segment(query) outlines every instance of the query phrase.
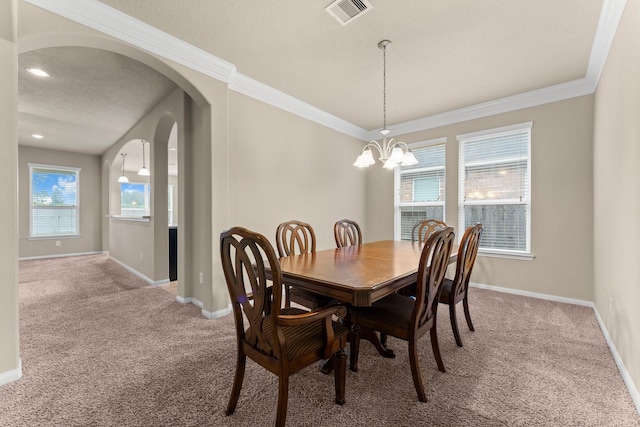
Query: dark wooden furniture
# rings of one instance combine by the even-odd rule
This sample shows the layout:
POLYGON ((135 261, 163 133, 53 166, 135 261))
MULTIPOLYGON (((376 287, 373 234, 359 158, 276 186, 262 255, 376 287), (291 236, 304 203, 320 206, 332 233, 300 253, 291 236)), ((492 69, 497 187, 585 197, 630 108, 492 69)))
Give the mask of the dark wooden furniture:
POLYGON ((354 221, 346 219, 338 220, 334 225, 334 236, 337 248, 339 248, 347 246, 358 245, 362 244, 362 233, 358 224, 354 221))
MULTIPOLYGON (((416 241, 424 243, 433 232, 446 227, 447 225, 442 221, 434 219, 429 219, 416 222, 412 229, 412 241, 416 241)), ((406 287, 399 292, 405 296, 415 296, 416 292, 416 284, 411 285, 406 287)), ((382 339, 383 343, 387 340, 383 335, 382 339)))
POLYGON ((468 287, 471 274, 475 261, 483 229, 483 225, 478 223, 466 229, 459 246, 457 259, 456 272, 453 280, 445 278, 442 287, 439 302, 449 305, 450 320, 453 332, 457 345, 461 347, 463 346, 457 323, 456 312, 456 304, 462 301, 466 320, 468 326, 471 331, 475 330, 470 316, 468 302, 468 287))
POLYGON ((276 426, 285 426, 288 396, 288 383, 290 375, 322 359, 332 358, 335 377, 335 402, 342 405, 345 401, 346 357, 344 353, 348 333, 347 328, 331 320, 333 315, 343 316, 347 313, 344 306, 337 305, 310 312, 302 309, 282 306, 282 274, 273 248, 265 237, 241 227, 235 227, 220 234, 220 249, 222 265, 233 308, 237 339, 237 365, 232 391, 225 414, 230 415, 235 411, 243 381, 247 356, 266 369, 278 376, 279 384, 276 426))
POLYGON ((439 291, 449 262, 454 240, 453 228, 447 227, 432 233, 425 243, 419 262, 417 276, 417 292, 415 300, 396 293, 390 295, 368 307, 352 307, 349 311, 349 318, 357 327, 353 329, 351 344, 352 362, 357 364, 361 334, 373 334, 378 331, 407 341, 413 382, 420 401, 426 403, 427 399, 418 359, 418 339, 430 331, 432 348, 439 370, 445 373, 445 369, 438 347, 436 323, 439 291))
MULTIPOLYGON (((364 243, 358 246, 351 246, 283 257, 279 259, 284 281, 296 287, 320 294, 354 306, 370 306, 375 302, 411 283, 416 282, 418 266, 424 245, 418 242, 386 240, 364 243)), ((454 263, 457 258, 457 252, 452 252, 448 263, 454 263)))
POLYGON ((178 230, 177 226, 169 226, 169 281, 176 281, 178 275, 177 271, 178 259, 177 261, 178 230))
MULTIPOLYGON (((316 237, 313 228, 307 223, 295 220, 280 223, 277 228, 276 233, 276 243, 279 257, 284 257, 292 255, 316 252, 316 237)), ((304 289, 285 286, 286 306, 290 306, 291 301, 311 309, 316 309, 337 302, 331 299, 304 289)))
MULTIPOLYGON (((329 297, 351 306, 366 307, 408 285, 416 282, 418 267, 424 244, 417 242, 387 240, 367 243, 357 246, 352 246, 285 257, 279 260, 285 282, 299 288, 329 297)), ((383 357, 394 357, 394 353, 382 345, 378 337, 374 334, 361 337, 370 340, 383 357)), ((451 252, 448 263, 456 262, 457 252, 451 252)), ((350 366, 351 370, 358 371, 352 356, 350 366)))
POLYGON ((428 219, 416 222, 412 229, 412 241, 426 242, 426 239, 436 230, 444 228, 447 226, 445 222, 439 220, 433 219, 428 219))

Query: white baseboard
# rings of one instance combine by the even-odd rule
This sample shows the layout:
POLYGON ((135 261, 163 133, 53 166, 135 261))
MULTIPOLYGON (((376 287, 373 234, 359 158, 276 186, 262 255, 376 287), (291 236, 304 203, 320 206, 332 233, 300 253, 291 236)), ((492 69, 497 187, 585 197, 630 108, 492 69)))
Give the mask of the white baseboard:
POLYGON ((212 312, 204 309, 203 307, 203 303, 195 298, 190 297, 186 298, 180 297, 182 296, 177 296, 176 299, 179 303, 186 304, 191 303, 197 306, 202 309, 202 315, 209 319, 214 319, 226 316, 228 314, 231 312, 231 304, 226 308, 212 312))
POLYGON ((169 278, 156 281, 139 272, 126 264, 114 258, 111 257, 109 258, 123 267, 128 271, 140 278, 146 282, 153 286, 157 286, 169 283, 169 278))
POLYGON ((55 254, 38 256, 24 257, 20 257, 18 261, 29 260, 44 259, 53 258, 70 257, 81 256, 101 254, 104 252, 100 251, 94 251, 92 252, 75 253, 55 254))
POLYGON ((2 386, 18 380, 22 377, 22 363, 20 358, 19 363, 17 368, 6 372, 0 373, 0 386, 2 386))
POLYGON ((231 312, 231 305, 229 305, 229 306, 223 309, 211 312, 203 309, 202 312, 203 316, 204 316, 209 319, 214 319, 226 316, 227 315, 231 312))
POLYGON ((508 288, 470 282, 470 287, 490 290, 498 292, 506 293, 553 301, 565 303, 590 307, 594 307, 594 303, 590 301, 551 295, 540 293, 508 288))
POLYGON ((637 411, 640 413, 640 394, 637 388, 629 374, 616 348, 609 335, 605 325, 594 303, 590 301, 575 299, 539 293, 494 286, 477 283, 470 283, 471 287, 524 296, 553 301, 590 307, 593 308, 597 320, 608 346, 625 384, 635 405, 637 411))
POLYGON ((638 390, 625 367, 623 362, 617 350, 610 337, 603 321, 597 309, 594 306, 594 310, 598 322, 615 362, 628 389, 639 414, 640 412, 640 394, 638 390))

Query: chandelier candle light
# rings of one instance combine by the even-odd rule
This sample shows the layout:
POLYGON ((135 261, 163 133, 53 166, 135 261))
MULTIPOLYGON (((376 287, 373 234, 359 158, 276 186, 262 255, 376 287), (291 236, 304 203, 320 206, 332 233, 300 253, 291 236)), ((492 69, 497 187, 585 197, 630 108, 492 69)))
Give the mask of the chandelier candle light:
POLYGON ((376 163, 373 157, 372 147, 377 149, 380 155, 379 160, 383 162, 383 168, 392 169, 399 165, 406 166, 416 165, 418 161, 405 142, 398 141, 394 138, 386 139, 390 131, 386 128, 386 47, 392 43, 388 40, 383 40, 378 43, 378 47, 383 50, 383 127, 380 131, 383 138, 381 144, 375 140, 370 141, 363 149, 361 154, 357 158, 353 165, 359 167, 368 167, 376 163))

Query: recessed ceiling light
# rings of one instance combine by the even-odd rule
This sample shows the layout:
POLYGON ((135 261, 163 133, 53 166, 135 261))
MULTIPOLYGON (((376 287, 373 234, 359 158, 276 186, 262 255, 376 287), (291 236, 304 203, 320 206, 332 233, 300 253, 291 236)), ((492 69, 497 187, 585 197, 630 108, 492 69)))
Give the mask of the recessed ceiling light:
POLYGON ((43 139, 43 135, 39 134, 32 134, 32 137, 38 139, 43 139))
POLYGON ((50 75, 45 71, 41 69, 37 68, 27 68, 26 70, 32 74, 33 74, 40 77, 50 77, 50 75))

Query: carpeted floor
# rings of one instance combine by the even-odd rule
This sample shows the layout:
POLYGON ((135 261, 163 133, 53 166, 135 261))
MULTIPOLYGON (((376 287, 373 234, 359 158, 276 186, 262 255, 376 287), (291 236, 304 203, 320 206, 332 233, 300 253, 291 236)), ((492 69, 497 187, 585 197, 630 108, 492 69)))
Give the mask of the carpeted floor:
MULTIPOLYGON (((235 367, 235 339, 232 316, 210 321, 201 316, 199 307, 177 303, 164 289, 150 287, 104 255, 20 262, 20 332, 23 379, 0 388, 0 426, 272 426, 275 420, 278 379, 249 360, 237 411, 230 417, 224 416, 235 367)), ((295 426, 640 426, 640 418, 611 356, 591 308, 557 303, 471 288, 471 312, 477 332, 467 331, 460 308, 463 349, 455 346, 445 306, 441 307, 438 335, 447 373, 437 372, 428 337, 423 338, 421 363, 430 401, 419 403, 411 380, 406 343, 390 338, 389 343, 398 357, 384 360, 366 341, 362 343, 358 374, 347 371, 347 403, 343 406, 334 405, 333 376, 322 375, 317 367, 311 367, 291 377, 287 424, 295 426)))

